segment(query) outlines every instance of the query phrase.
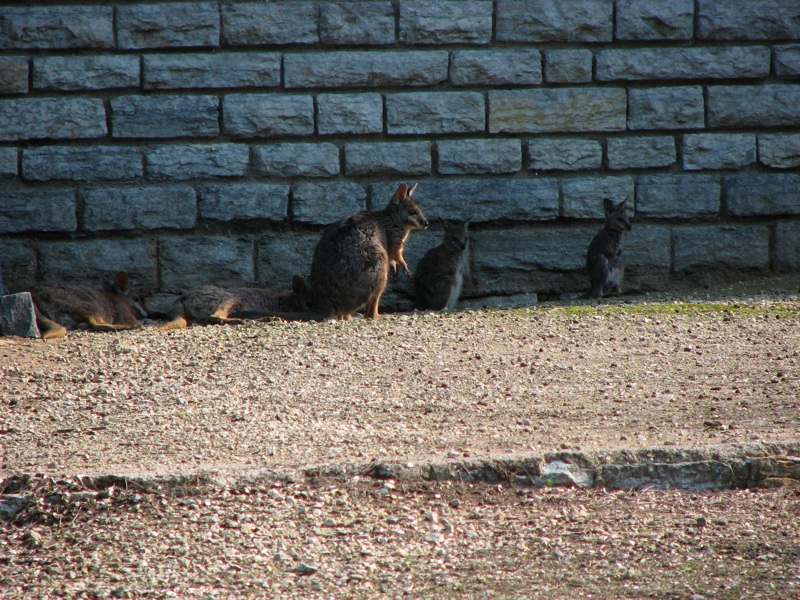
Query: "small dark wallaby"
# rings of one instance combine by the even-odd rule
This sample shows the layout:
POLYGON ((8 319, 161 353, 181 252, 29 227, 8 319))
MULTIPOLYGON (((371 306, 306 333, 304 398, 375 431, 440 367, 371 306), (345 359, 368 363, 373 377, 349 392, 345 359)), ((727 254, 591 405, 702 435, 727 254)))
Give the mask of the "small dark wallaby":
POLYGON ((175 302, 169 315, 170 321, 158 329, 163 330, 181 329, 187 327, 190 318, 202 323, 225 324, 239 324, 243 318, 265 318, 285 314, 298 315, 307 311, 306 296, 307 292, 304 280, 296 275, 292 279, 292 291, 287 293, 261 288, 222 288, 211 285, 203 285, 192 289, 175 302))
POLYGON ((469 221, 453 225, 444 220, 444 239, 440 245, 428 251, 418 265, 414 277, 414 288, 417 307, 421 309, 443 310, 455 308, 460 296, 469 256, 468 245, 469 240, 468 229, 469 221))
POLYGON ((621 294, 621 286, 624 274, 624 265, 621 257, 622 251, 622 238, 625 231, 631 230, 631 223, 625 206, 626 200, 615 205, 610 199, 606 198, 603 202, 605 213, 605 223, 603 229, 599 231, 590 244, 587 254, 587 269, 590 282, 589 298, 601 298, 604 293, 621 294))
POLYGON ((309 282, 315 311, 319 311, 324 318, 335 317, 347 320, 362 306, 366 304, 365 318, 375 318, 379 316, 379 303, 386 286, 390 268, 396 273, 398 264, 408 277, 412 275, 403 255, 405 241, 411 231, 427 228, 428 223, 419 204, 412 196, 416 186, 410 189, 406 184, 400 184, 385 209, 376 211, 363 211, 345 217, 328 228, 321 237, 315 249, 310 271, 309 282))
POLYGON ((82 286, 64 286, 44 285, 36 286, 28 290, 33 299, 37 323, 44 339, 62 338, 67 335, 68 330, 79 328, 91 329, 95 331, 118 331, 140 327, 139 318, 145 318, 147 314, 143 307, 129 296, 129 283, 127 273, 119 272, 112 282, 103 281, 104 291, 82 286))

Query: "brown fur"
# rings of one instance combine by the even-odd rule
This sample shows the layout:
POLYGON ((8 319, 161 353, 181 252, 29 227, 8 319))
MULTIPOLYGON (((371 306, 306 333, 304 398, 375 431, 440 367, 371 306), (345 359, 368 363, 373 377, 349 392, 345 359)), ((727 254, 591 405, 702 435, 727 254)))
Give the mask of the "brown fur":
POLYGON ((468 221, 456 225, 444 221, 444 239, 440 245, 428 251, 418 265, 414 278, 414 288, 417 307, 421 309, 443 310, 455 308, 461 292, 464 274, 468 260, 468 221))
POLYGON ((587 253, 587 267, 590 283, 589 298, 601 298, 604 293, 621 293, 621 285, 624 274, 624 266, 622 258, 622 238, 624 231, 629 231, 631 227, 630 219, 625 207, 626 200, 615 205, 611 200, 607 198, 603 200, 605 213, 605 225, 592 240, 587 253))
POLYGON ((338 317, 345 320, 350 318, 361 306, 366 305, 365 318, 375 318, 379 316, 379 303, 386 286, 390 267, 396 273, 398 264, 408 277, 412 275, 403 255, 405 241, 412 230, 427 228, 428 224, 421 207, 412 196, 414 188, 410 190, 406 184, 401 183, 385 209, 376 211, 363 211, 344 218, 333 225, 324 232, 315 249, 309 280, 315 310, 320 311, 323 317, 338 317))

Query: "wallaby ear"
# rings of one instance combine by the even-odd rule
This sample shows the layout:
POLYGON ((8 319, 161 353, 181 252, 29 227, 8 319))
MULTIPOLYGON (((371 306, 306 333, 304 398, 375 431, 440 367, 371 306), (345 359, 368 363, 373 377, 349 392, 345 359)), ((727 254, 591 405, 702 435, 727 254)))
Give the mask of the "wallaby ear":
POLYGON ((465 231, 467 231, 470 223, 470 220, 468 219, 464 221, 463 222, 463 227, 465 231))
POLYGON ((627 198, 621 202, 617 205, 617 208, 621 209, 625 209, 626 208, 626 204, 628 200, 627 198))
POLYGON ((416 189, 418 185, 418 183, 415 183, 408 192, 408 196, 412 196, 416 189))
POLYGON ((118 293, 123 294, 128 293, 129 279, 127 272, 118 272, 115 277, 113 283, 113 290, 118 293))
POLYGON ((300 276, 294 275, 292 278, 292 289, 294 293, 299 294, 304 294, 306 291, 306 286, 304 280, 300 276))
POLYGON ((398 187, 393 197, 393 201, 399 203, 407 197, 408 193, 408 187, 405 183, 401 183, 398 187))
POLYGON ((613 201, 608 198, 604 198, 603 200, 603 204, 605 212, 608 213, 613 212, 613 211, 615 207, 613 201))

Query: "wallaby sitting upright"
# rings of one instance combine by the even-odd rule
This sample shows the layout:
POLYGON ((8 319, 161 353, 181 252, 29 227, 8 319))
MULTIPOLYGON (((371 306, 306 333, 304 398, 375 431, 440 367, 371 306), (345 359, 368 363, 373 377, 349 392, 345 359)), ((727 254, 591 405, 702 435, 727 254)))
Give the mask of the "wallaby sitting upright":
POLYGON ((158 329, 162 330, 180 329, 187 327, 190 318, 202 323, 229 324, 240 323, 243 318, 260 318, 290 314, 296 317, 307 310, 305 281, 297 275, 292 280, 292 292, 282 293, 262 288, 222 288, 212 285, 203 285, 192 289, 175 302, 169 315, 170 321, 158 329))
POLYGON ((469 255, 468 246, 468 221, 454 225, 444 220, 444 239, 440 245, 428 251, 421 260, 414 275, 414 288, 417 307, 421 309, 443 310, 455 308, 460 296, 469 255))
POLYGON ((626 200, 615 205, 610 199, 606 198, 603 202, 605 213, 605 226, 599 231, 590 244, 587 255, 587 269, 590 282, 589 298, 600 298, 605 293, 611 292, 617 294, 621 293, 621 288, 624 272, 624 265, 621 258, 623 232, 631 230, 631 223, 625 207, 626 200))
POLYGON ((362 211, 346 217, 332 225, 324 232, 315 249, 311 267, 309 281, 315 311, 320 311, 323 317, 337 317, 348 320, 362 305, 366 304, 365 318, 379 317, 379 303, 386 286, 390 267, 396 272, 398 264, 407 276, 413 275, 403 257, 404 243, 411 230, 427 228, 428 223, 419 204, 412 196, 416 186, 410 189, 406 184, 400 184, 385 209, 376 211, 362 211))
POLYGON ((62 338, 66 336, 68 331, 77 328, 85 328, 97 331, 117 331, 141 327, 138 319, 146 317, 147 313, 140 304, 128 296, 129 284, 127 272, 118 272, 112 282, 104 281, 104 290, 97 290, 89 287, 44 285, 36 286, 28 290, 33 298, 36 319, 44 339, 62 338))

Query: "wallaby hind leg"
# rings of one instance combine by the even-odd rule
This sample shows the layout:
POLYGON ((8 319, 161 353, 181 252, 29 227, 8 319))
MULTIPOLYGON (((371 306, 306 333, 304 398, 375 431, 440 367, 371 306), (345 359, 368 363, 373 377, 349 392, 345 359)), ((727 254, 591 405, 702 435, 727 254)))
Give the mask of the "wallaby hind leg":
POLYGON ((217 308, 208 318, 208 323, 219 324, 226 324, 231 325, 244 323, 244 319, 229 317, 230 313, 241 307, 238 300, 231 300, 221 304, 217 308))
POLYGON ((103 332, 113 332, 132 329, 134 328, 134 326, 121 324, 113 324, 107 323, 103 317, 94 313, 93 315, 88 315, 86 320, 92 330, 103 332))
POLYGON ((384 290, 382 288, 375 291, 371 297, 367 301, 364 316, 366 318, 375 318, 379 317, 379 307, 380 299, 384 290))
POLYGON ((164 331, 187 328, 188 324, 188 321, 185 316, 179 315, 167 323, 163 325, 158 328, 159 330, 164 331))
POLYGON ((68 331, 64 326, 41 315, 37 312, 37 323, 41 331, 43 339, 52 339, 63 338, 67 336, 68 331))

